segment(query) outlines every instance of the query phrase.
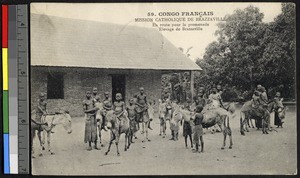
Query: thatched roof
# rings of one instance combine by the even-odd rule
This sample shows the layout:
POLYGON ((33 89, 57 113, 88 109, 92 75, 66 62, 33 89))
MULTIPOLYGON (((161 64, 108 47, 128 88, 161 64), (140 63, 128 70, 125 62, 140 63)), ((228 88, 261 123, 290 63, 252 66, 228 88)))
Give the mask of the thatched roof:
POLYGON ((31 14, 31 66, 48 66, 71 67, 103 68, 116 69, 146 69, 169 70, 201 70, 201 68, 183 54, 160 33, 155 29, 149 28, 145 28, 127 25, 128 26, 106 23, 58 17, 34 14, 31 14))

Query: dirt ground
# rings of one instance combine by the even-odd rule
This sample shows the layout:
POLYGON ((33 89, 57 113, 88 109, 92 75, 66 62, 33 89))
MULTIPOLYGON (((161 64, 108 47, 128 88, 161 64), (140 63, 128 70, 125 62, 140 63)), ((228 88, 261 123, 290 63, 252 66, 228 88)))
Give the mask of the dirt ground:
MULTIPOLYGON (((105 146, 98 150, 86 151, 87 145, 83 142, 84 136, 84 118, 73 118, 73 134, 68 134, 61 126, 57 126, 51 140, 52 147, 56 155, 51 155, 46 151, 43 152, 43 156, 32 159, 32 174, 35 175, 195 175, 244 174, 295 174, 297 165, 297 151, 296 114, 295 107, 289 106, 286 115, 286 121, 282 128, 274 128, 278 131, 273 131, 266 135, 262 134, 261 130, 251 129, 249 133, 246 132, 246 136, 242 136, 239 131, 239 115, 231 120, 230 124, 233 132, 233 149, 228 149, 229 143, 228 139, 226 149, 221 150, 223 135, 220 133, 212 134, 208 132, 204 135, 204 153, 192 153, 191 148, 185 149, 184 140, 181 127, 178 141, 173 141, 169 140, 171 131, 167 128, 167 138, 162 138, 159 134, 159 121, 157 118, 151 123, 153 129, 150 133, 151 142, 142 143, 141 138, 141 133, 136 134, 138 137, 127 152, 124 151, 124 134, 121 138, 119 146, 121 155, 117 157, 115 144, 112 145, 111 152, 106 157, 104 154, 107 149, 107 145, 109 137, 109 132, 103 131, 103 138, 105 146)), ((38 139, 34 140, 34 148, 38 153, 38 139)), ((272 116, 271 124, 273 127, 274 121, 272 116)))

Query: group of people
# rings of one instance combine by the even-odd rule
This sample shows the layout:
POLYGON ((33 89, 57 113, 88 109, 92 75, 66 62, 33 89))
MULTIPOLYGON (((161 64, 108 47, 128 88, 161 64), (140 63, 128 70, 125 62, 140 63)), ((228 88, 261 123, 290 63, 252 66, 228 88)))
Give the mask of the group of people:
MULTIPOLYGON (((193 152, 195 153, 199 152, 199 147, 201 147, 200 153, 201 152, 203 152, 204 143, 203 138, 203 130, 202 125, 203 117, 203 113, 207 110, 216 109, 214 108, 222 107, 224 108, 221 96, 222 92, 222 91, 219 84, 218 86, 214 86, 212 87, 212 91, 207 98, 205 95, 205 91, 204 88, 200 88, 200 89, 192 104, 188 102, 185 106, 185 110, 186 109, 195 113, 194 119, 192 121, 193 123, 186 121, 183 122, 183 135, 185 139, 186 146, 187 148, 187 141, 188 137, 190 138, 191 142, 191 147, 193 148, 193 144, 195 145, 195 149, 193 149, 193 152), (192 126, 190 125, 194 125, 194 131, 192 135, 192 126)), ((172 107, 170 97, 166 91, 162 95, 162 103, 166 103, 166 107, 169 109, 172 107)), ((175 135, 172 131, 172 138, 169 140, 177 140, 178 135, 175 135)), ((179 103, 176 100, 172 102, 179 103)))
MULTIPOLYGON (((117 118, 121 118, 124 117, 129 119, 131 128, 136 131, 140 128, 138 124, 143 118, 147 113, 148 106, 147 97, 144 92, 144 88, 141 87, 138 94, 134 95, 134 98, 129 98, 129 103, 128 107, 123 100, 121 93, 116 93, 114 103, 109 96, 109 92, 105 92, 103 101, 100 99, 97 88, 93 88, 92 93, 89 91, 86 92, 86 98, 83 102, 83 108, 85 115, 85 131, 84 142, 88 144, 88 151, 92 150, 92 143, 94 143, 94 149, 101 149, 97 145, 97 129, 101 129, 104 127, 105 121, 104 117, 108 111, 113 110, 117 118)), ((150 126, 149 124, 149 129, 153 129, 150 126)))
MULTIPOLYGON (((203 140, 203 130, 202 125, 203 115, 206 111, 220 107, 226 109, 223 103, 222 96, 223 91, 221 85, 213 85, 209 94, 207 94, 204 86, 201 86, 197 95, 193 98, 193 102, 185 105, 185 109, 186 109, 195 113, 195 116, 192 124, 195 125, 193 135, 192 132, 192 127, 190 122, 184 121, 183 124, 183 135, 185 139, 185 143, 187 148, 187 140, 189 136, 192 144, 191 146, 193 149, 193 143, 196 148, 192 150, 197 153, 201 145, 201 152, 203 152, 204 141, 203 140)), ((253 95, 251 101, 253 109, 255 109, 259 111, 266 110, 266 108, 271 101, 274 101, 276 108, 274 108, 275 114, 274 120, 274 124, 278 127, 282 127, 283 121, 279 118, 278 113, 279 110, 285 108, 282 104, 283 99, 280 94, 280 92, 276 92, 276 94, 273 100, 268 100, 266 89, 261 85, 257 85, 256 89, 254 90, 253 95)), ((166 91, 165 93, 162 94, 162 101, 167 103, 167 107, 170 102, 170 98, 166 91)), ((256 128, 262 128, 261 123, 256 122, 256 128)), ((218 126, 216 124, 211 130, 218 130, 218 126)), ((173 134, 171 140, 176 140, 176 136, 173 134)), ((270 126, 270 120, 268 120, 269 124, 270 126)), ((176 101, 173 102, 177 103, 176 101)))
MULTIPOLYGON (((115 101, 113 102, 108 91, 104 93, 104 100, 99 96, 97 88, 93 88, 92 92, 86 90, 86 98, 83 102, 83 110, 85 114, 85 129, 84 142, 89 144, 87 150, 92 150, 92 143, 94 143, 94 149, 100 149, 97 144, 97 129, 100 129, 104 127, 104 119, 103 119, 108 111, 113 110, 115 115, 118 117, 125 117, 129 118, 131 127, 132 125, 135 131, 139 130, 138 124, 147 113, 148 105, 147 97, 144 92, 144 88, 141 87, 138 94, 134 95, 134 97, 129 99, 129 104, 127 107, 122 98, 122 94, 118 92, 115 96, 115 101), (100 123, 100 118, 102 118, 102 122, 100 123)), ((222 89, 220 85, 213 86, 211 92, 207 98, 205 88, 200 86, 199 91, 192 104, 187 105, 186 109, 195 112, 194 129, 193 141, 196 148, 193 152, 198 152, 199 146, 201 146, 201 152, 203 152, 204 141, 202 137, 203 133, 202 123, 203 117, 203 113, 208 110, 220 107, 225 109, 222 99, 222 89)), ((252 107, 258 111, 266 110, 265 109, 269 102, 266 90, 262 85, 257 85, 257 86, 252 97, 252 107)), ((40 93, 37 105, 36 112, 37 121, 43 122, 43 116, 47 115, 47 101, 44 93, 40 93)), ((273 100, 276 104, 277 108, 275 108, 275 119, 274 124, 278 127, 282 127, 282 121, 278 116, 278 109, 283 109, 282 101, 283 99, 280 94, 280 92, 277 92, 273 100)), ((184 121, 183 124, 183 134, 186 143, 189 136, 192 141, 192 132, 191 123, 184 121)), ((166 107, 172 108, 170 101, 170 96, 166 92, 162 94, 162 101, 167 103, 166 107)), ((261 127, 260 123, 256 123, 256 127, 261 127)), ((175 139, 173 134, 171 139, 175 139)), ((149 129, 152 129, 149 123, 149 129)))
MULTIPOLYGON (((252 107, 258 111, 261 112, 266 109, 268 105, 271 100, 268 99, 267 93, 265 87, 264 87, 261 85, 257 85, 257 86, 252 97, 252 107)), ((279 118, 278 113, 279 110, 284 108, 284 107, 282 103, 283 99, 281 96, 280 92, 276 92, 275 96, 273 99, 274 102, 276 106, 276 108, 274 108, 275 112, 274 123, 277 127, 282 127, 283 121, 279 118)), ((261 123, 257 123, 256 121, 256 127, 259 128, 261 127, 261 123)), ((270 120, 268 120, 269 130, 270 128, 270 120)))

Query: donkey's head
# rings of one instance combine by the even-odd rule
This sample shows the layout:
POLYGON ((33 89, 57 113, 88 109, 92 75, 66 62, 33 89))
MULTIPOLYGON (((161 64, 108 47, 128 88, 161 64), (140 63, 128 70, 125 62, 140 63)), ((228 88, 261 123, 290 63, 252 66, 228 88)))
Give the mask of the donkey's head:
POLYGON ((63 111, 61 112, 56 112, 55 115, 53 122, 54 125, 62 124, 64 128, 69 134, 72 133, 72 119, 68 111, 63 111))

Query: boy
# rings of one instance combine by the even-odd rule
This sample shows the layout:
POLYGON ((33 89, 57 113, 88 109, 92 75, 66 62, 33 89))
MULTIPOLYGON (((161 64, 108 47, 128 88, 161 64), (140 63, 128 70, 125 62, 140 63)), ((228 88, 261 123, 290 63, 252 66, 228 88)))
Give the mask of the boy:
POLYGON ((125 103, 126 102, 122 101, 122 97, 121 93, 117 93, 116 96, 116 102, 115 100, 113 107, 114 105, 114 110, 116 115, 117 115, 118 118, 122 116, 123 115, 124 117, 124 113, 126 109, 125 107, 125 103))
POLYGON ((127 113, 128 113, 128 117, 130 121, 130 139, 131 143, 135 143, 132 140, 132 138, 137 131, 138 129, 136 119, 136 114, 134 100, 132 97, 129 101, 129 106, 126 107, 127 113))
POLYGON ((147 106, 148 106, 146 94, 145 96, 144 92, 144 88, 142 87, 140 87, 140 93, 136 95, 135 96, 136 100, 137 99, 136 107, 137 115, 137 120, 140 122, 142 122, 144 116, 147 112, 147 106))
POLYGON ((281 127, 282 129, 282 124, 284 123, 284 119, 283 121, 282 118, 279 117, 279 111, 281 111, 281 113, 284 108, 283 103, 282 105, 283 98, 281 96, 280 92, 276 92, 276 94, 274 98, 275 107, 274 110, 275 108, 274 124, 275 126, 276 124, 277 128, 281 127))
POLYGON ((196 107, 196 112, 194 122, 194 142, 196 145, 196 150, 193 151, 194 153, 198 152, 199 146, 199 138, 201 142, 201 151, 202 153, 204 149, 203 132, 202 124, 203 118, 203 114, 201 113, 203 109, 203 107, 199 105, 197 106, 196 107))
MULTIPOLYGON (((140 93, 135 95, 134 98, 135 96, 137 103, 136 101, 136 105, 137 119, 138 122, 143 122, 145 118, 149 118, 148 111, 148 103, 146 94, 144 92, 144 88, 142 87, 140 87, 140 93)), ((151 131, 152 129, 149 123, 148 127, 151 131)))
POLYGON ((208 108, 213 109, 220 107, 224 108, 220 94, 217 91, 217 89, 214 85, 212 88, 212 92, 209 96, 210 107, 208 108))
POLYGON ((95 103, 96 101, 96 97, 99 97, 99 101, 100 99, 100 98, 98 95, 98 90, 95 86, 92 91, 92 96, 91 96, 95 103))
POLYGON ((94 148, 98 150, 99 149, 97 146, 97 128, 96 113, 98 109, 99 108, 95 107, 95 103, 93 99, 92 100, 90 91, 87 91, 86 94, 86 100, 83 101, 83 108, 85 115, 85 120, 86 118, 85 125, 85 131, 84 142, 87 143, 87 142, 89 143, 89 147, 86 149, 89 151, 93 150, 92 149, 91 143, 94 142, 94 148))
POLYGON ((36 113, 36 120, 41 123, 44 123, 44 117, 46 116, 47 112, 47 105, 46 98, 44 93, 40 93, 37 106, 36 113))

